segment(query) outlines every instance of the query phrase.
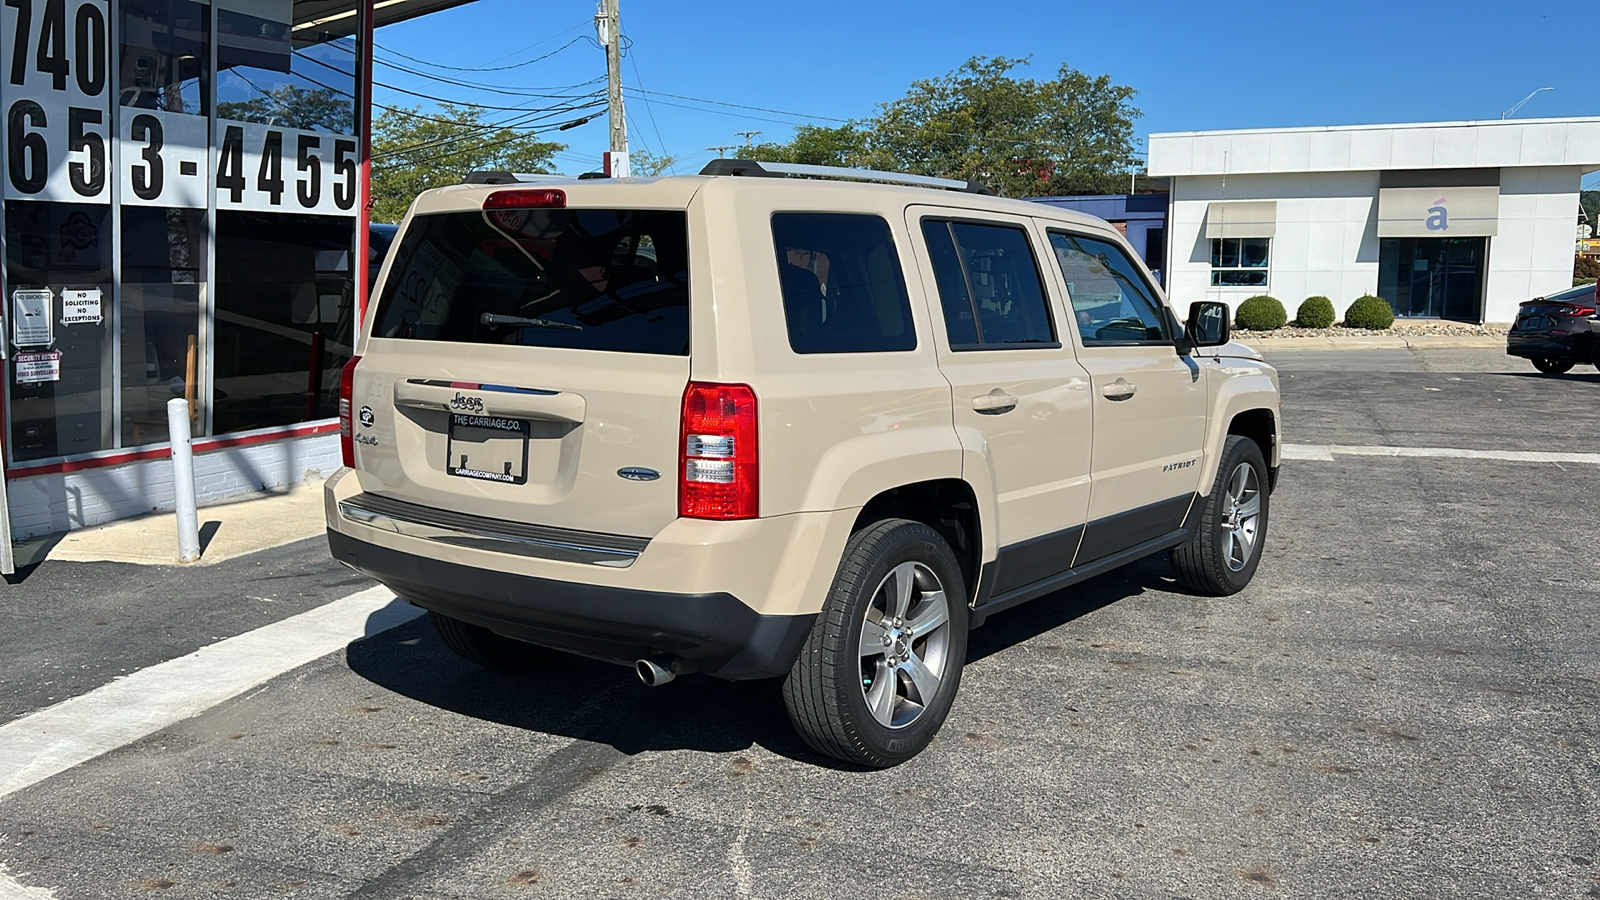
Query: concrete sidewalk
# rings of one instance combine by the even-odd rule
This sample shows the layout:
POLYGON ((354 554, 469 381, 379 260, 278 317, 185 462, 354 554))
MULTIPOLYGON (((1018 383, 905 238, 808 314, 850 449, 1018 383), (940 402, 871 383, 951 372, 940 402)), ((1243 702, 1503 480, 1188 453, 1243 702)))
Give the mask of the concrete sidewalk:
MULTIPOLYGON (((202 566, 324 534, 323 481, 306 483, 282 492, 201 508, 198 513, 202 551, 201 560, 191 565, 202 566)), ((15 545, 16 566, 20 568, 47 560, 87 562, 111 561, 147 565, 179 565, 175 512, 153 514, 79 530, 40 537, 15 545)))
POLYGON ((1403 332, 1374 333, 1370 336, 1322 336, 1257 338, 1249 337, 1236 338, 1239 342, 1265 352, 1288 350, 1360 350, 1401 349, 1504 349, 1506 345, 1505 337, 1485 336, 1481 337, 1421 334, 1408 335, 1403 332))

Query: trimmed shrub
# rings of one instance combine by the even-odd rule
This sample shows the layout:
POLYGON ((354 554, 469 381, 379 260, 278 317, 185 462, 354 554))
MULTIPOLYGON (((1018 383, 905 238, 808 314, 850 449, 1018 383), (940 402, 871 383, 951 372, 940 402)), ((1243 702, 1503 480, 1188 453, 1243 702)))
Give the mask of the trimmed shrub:
POLYGON ((1287 313, 1282 303, 1271 296, 1261 295, 1248 298, 1241 303, 1236 311, 1235 327, 1242 330, 1257 331, 1270 331, 1283 327, 1287 322, 1287 313))
POLYGON ((1336 311, 1330 299, 1322 296, 1312 296, 1303 301, 1298 308, 1295 321, 1296 326, 1302 328, 1314 328, 1318 329, 1330 327, 1336 321, 1336 311))
POLYGON ((1387 330, 1392 326, 1395 318, 1393 310, 1387 301, 1382 298, 1371 295, 1364 295, 1356 300, 1347 310, 1343 324, 1347 327, 1374 330, 1387 330))
POLYGON ((1600 257, 1586 256, 1579 255, 1575 258, 1574 275, 1575 286, 1580 283, 1592 283, 1600 278, 1600 257))

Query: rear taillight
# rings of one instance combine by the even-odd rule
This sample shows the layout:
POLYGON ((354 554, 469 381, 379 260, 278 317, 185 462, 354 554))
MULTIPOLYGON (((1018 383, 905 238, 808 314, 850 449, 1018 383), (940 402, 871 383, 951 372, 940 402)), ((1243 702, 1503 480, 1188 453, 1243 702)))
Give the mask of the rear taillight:
POLYGON ((759 511, 757 424, 757 402, 753 390, 747 385, 690 383, 685 390, 681 419, 679 512, 682 517, 709 519, 740 519, 757 517, 759 511))
POLYGON ((346 363, 342 370, 339 392, 338 409, 340 440, 343 466, 348 467, 355 467, 354 448, 353 399, 353 385, 356 367, 362 357, 354 356, 346 363))
POLYGON ((1590 316, 1595 315, 1596 311, 1595 307, 1583 306, 1568 306, 1560 308, 1556 311, 1558 315, 1573 316, 1590 316))

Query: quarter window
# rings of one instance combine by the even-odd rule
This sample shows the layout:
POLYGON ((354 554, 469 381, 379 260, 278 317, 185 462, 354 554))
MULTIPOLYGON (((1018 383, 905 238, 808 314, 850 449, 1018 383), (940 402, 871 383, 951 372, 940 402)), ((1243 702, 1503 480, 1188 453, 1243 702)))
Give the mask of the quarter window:
POLYGON ((772 226, 790 346, 797 354, 905 351, 916 349, 916 339, 904 276, 887 222, 878 215, 786 212, 773 214, 772 226))
POLYGON ((1016 227, 925 219, 921 225, 929 248, 949 339, 952 349, 990 349, 1057 344, 1036 261, 1026 231, 1016 227))
POLYGON ((1107 241, 1052 231, 1050 240, 1065 281, 1079 331, 1085 345, 1137 342, 1167 342, 1170 338, 1161 305, 1131 259, 1117 246, 1107 241))
POLYGON ((1266 286, 1268 281, 1270 238, 1216 238, 1211 240, 1211 266, 1210 283, 1214 286, 1266 286))

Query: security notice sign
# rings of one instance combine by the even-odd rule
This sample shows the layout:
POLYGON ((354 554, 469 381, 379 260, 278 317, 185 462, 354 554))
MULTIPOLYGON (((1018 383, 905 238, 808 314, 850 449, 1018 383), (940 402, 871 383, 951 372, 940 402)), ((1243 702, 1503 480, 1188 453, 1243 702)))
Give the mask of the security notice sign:
POLYGON ((58 351, 17 353, 14 358, 14 367, 15 377, 18 384, 34 384, 60 381, 60 362, 62 354, 58 351))
POLYGON ((63 312, 61 324, 65 325, 88 324, 99 324, 103 321, 102 306, 102 294, 99 288, 85 290, 62 290, 63 312))
POLYGON ((6 0, 0 10, 0 79, 4 79, 4 194, 5 198, 109 203, 108 173, 110 145, 110 53, 107 0, 6 0))
POLYGON ((47 346, 53 342, 53 333, 51 309, 54 292, 49 289, 18 288, 12 295, 13 344, 19 348, 47 346))

